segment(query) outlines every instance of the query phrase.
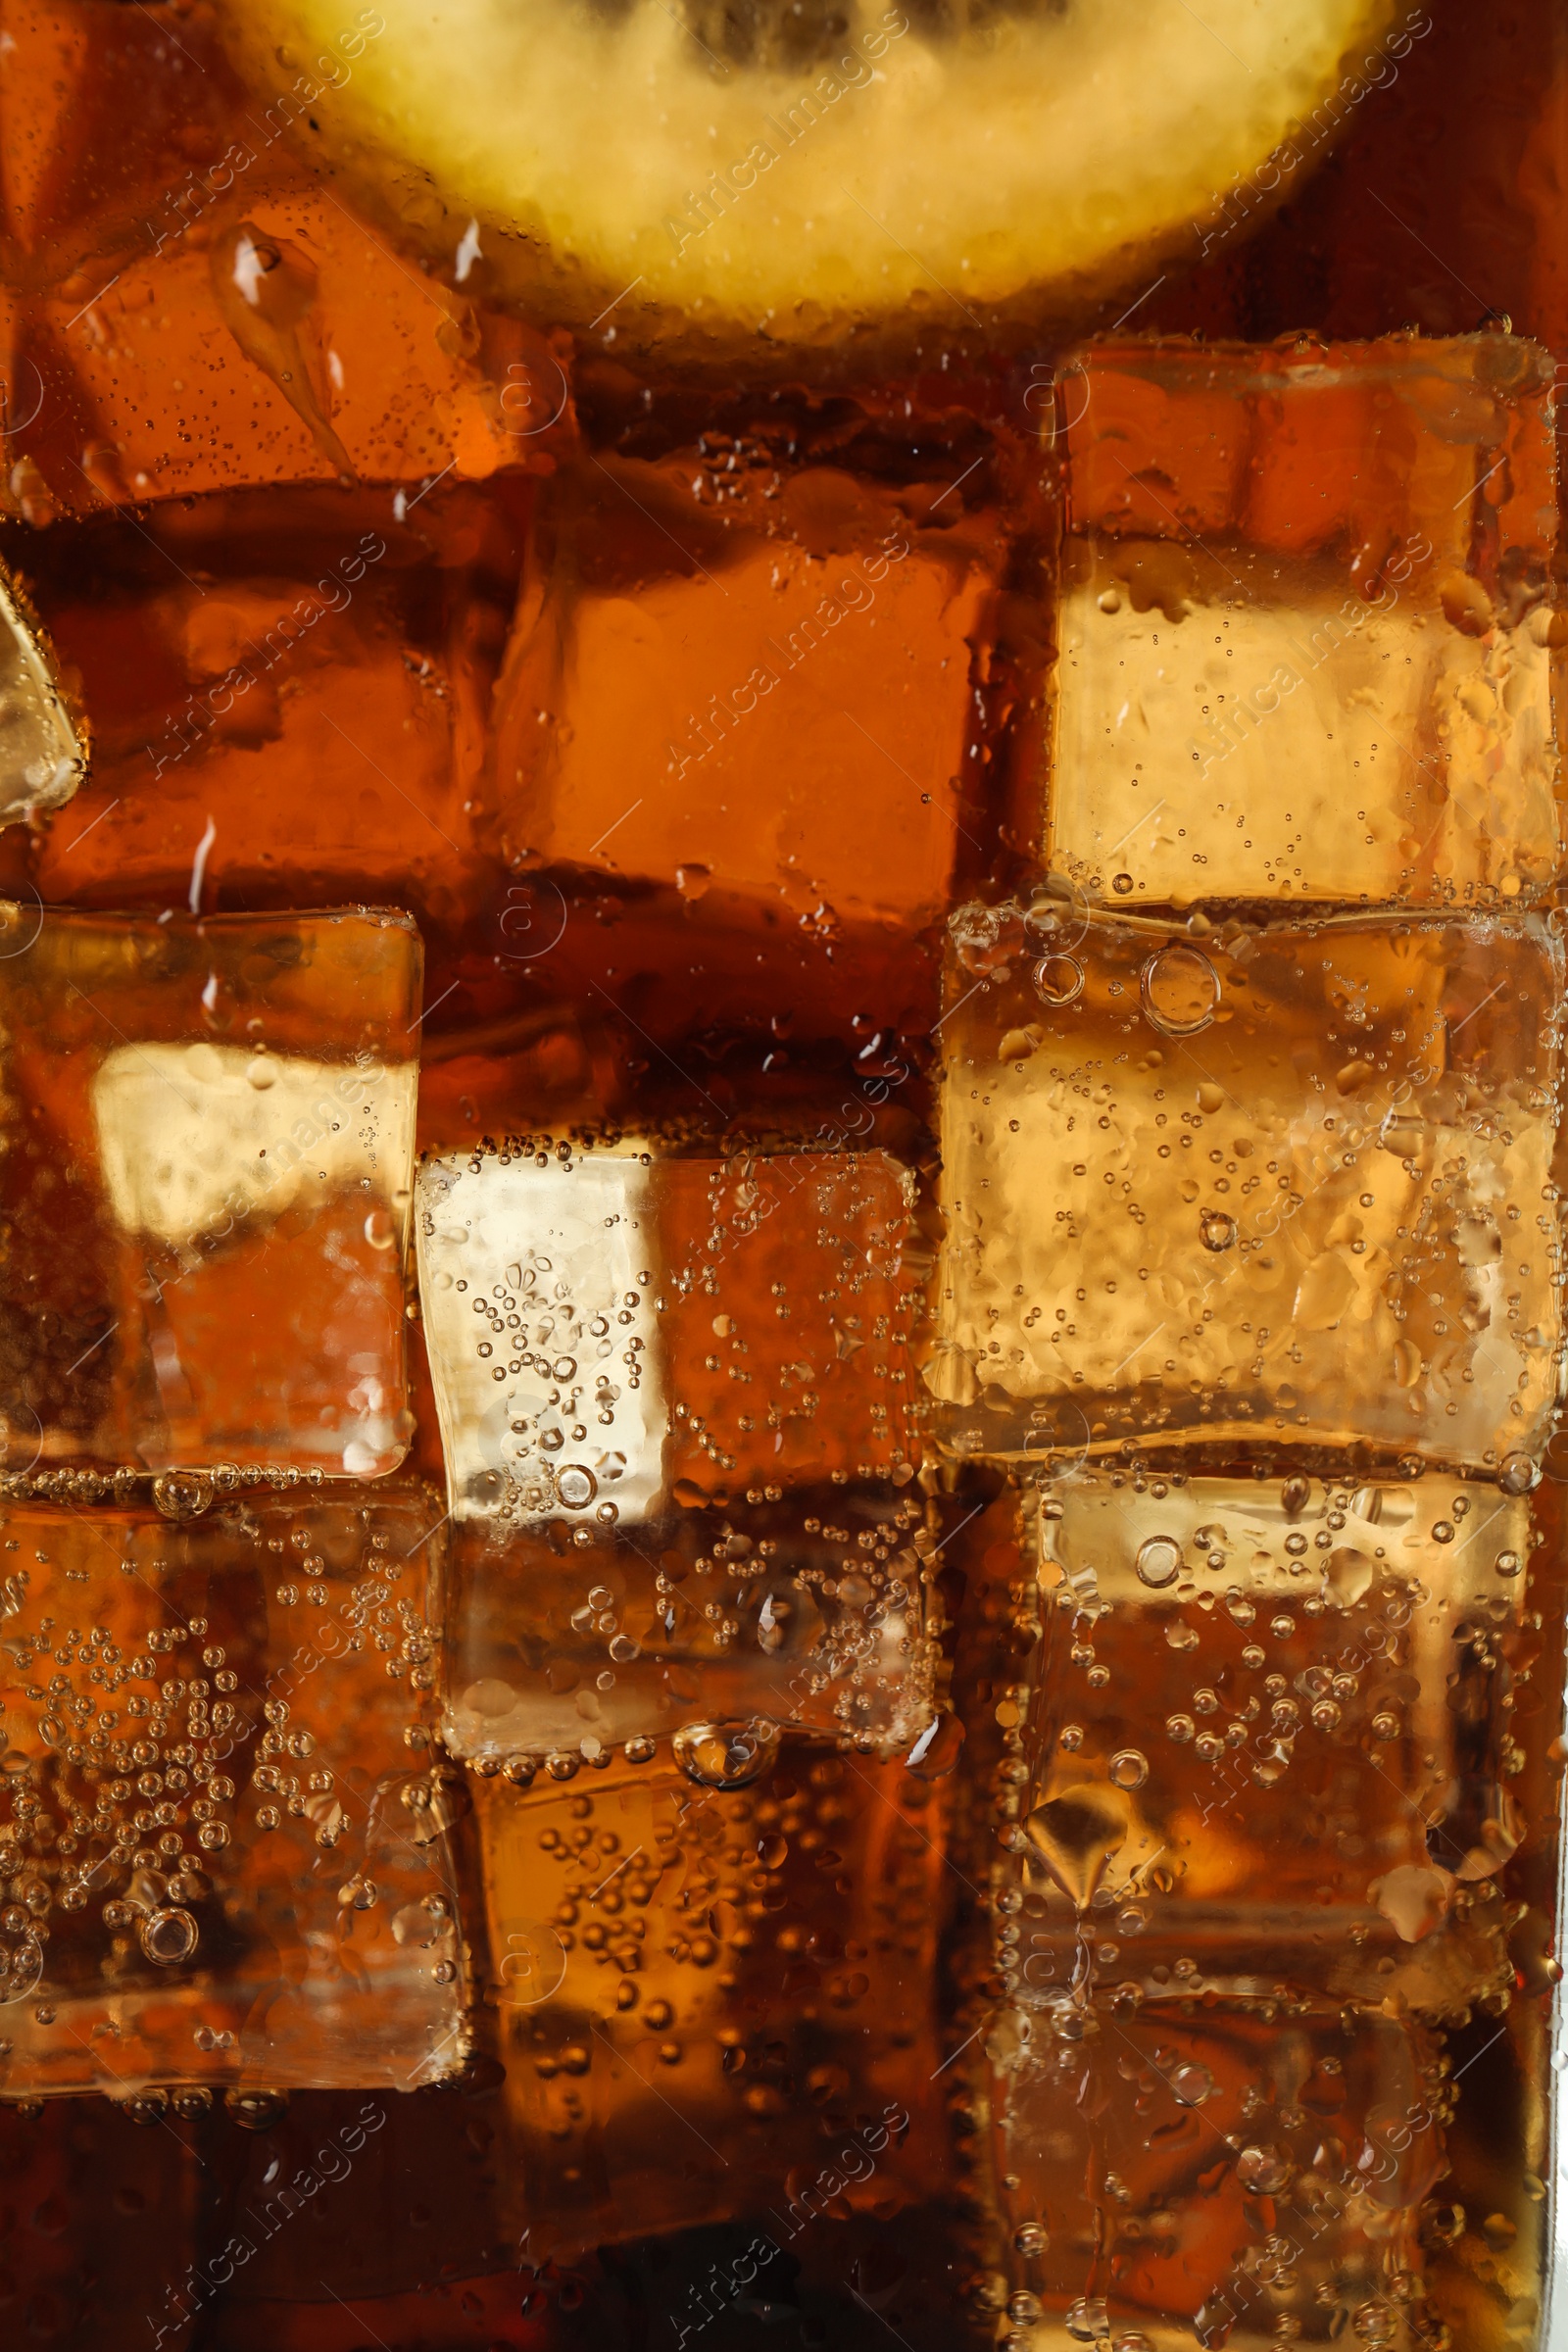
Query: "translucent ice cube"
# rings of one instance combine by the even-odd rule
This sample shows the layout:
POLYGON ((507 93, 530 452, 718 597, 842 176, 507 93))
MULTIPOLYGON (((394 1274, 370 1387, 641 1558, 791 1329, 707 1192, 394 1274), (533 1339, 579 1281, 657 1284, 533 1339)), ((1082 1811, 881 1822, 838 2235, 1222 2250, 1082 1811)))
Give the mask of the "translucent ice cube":
POLYGON ((1555 875, 1561 843, 1550 686, 1556 516, 1550 360, 1535 346, 1486 334, 1450 340, 1265 347, 1118 342, 1090 348, 1068 377, 1071 524, 1062 575, 1057 720, 1046 840, 1048 861, 1097 903, 1159 904, 1227 899, 1500 903, 1543 894, 1555 875))
POLYGON ((1561 948, 1537 918, 1384 921, 1358 917, 1190 929, 1075 913, 1071 901, 1044 898, 1032 908, 969 909, 955 918, 941 1114, 947 1228, 931 1381, 956 1449, 1012 1456, 1183 1437, 1316 1439, 1486 1466, 1513 1478, 1545 1442, 1555 1412, 1562 1338, 1554 1180, 1561 948))
POLYGON ((667 1158, 627 1149, 563 1152, 556 1163, 492 1152, 428 1161, 418 1176, 418 1243, 422 1302, 456 1515, 535 1524, 560 1516, 569 1524, 636 1527, 670 1501, 691 1506, 832 1476, 908 1478, 911 1460, 908 1339, 914 1281, 906 1261, 912 1197, 908 1175, 885 1154, 819 1152, 715 1160, 667 1158))
MULTIPOLYGON (((929 920, 947 899, 980 644, 989 633, 1010 511, 986 501, 988 446, 972 429, 936 478, 862 417, 858 443, 835 413, 702 440, 648 462, 617 454, 562 470, 540 504, 538 580, 523 596, 497 704, 497 834, 504 852, 634 878, 689 900, 710 894, 749 920, 760 905, 804 918, 929 920)), ((933 451, 949 434, 949 419, 930 428, 933 451)))
POLYGON ((675 1735, 700 1722, 786 1724, 887 1752, 907 1749, 927 1723, 936 1651, 923 1630, 922 1564, 909 1541, 923 1514, 915 1501, 877 1486, 793 1491, 780 1501, 720 1510, 673 1510, 621 1536, 602 1529, 589 1544, 568 1541, 563 1521, 551 1531, 462 1525, 453 1531, 444 1735, 453 1753, 474 1760, 562 1753, 597 1758, 628 1740, 675 1735))
POLYGON ((404 1393, 404 1276, 412 1172, 419 939, 407 917, 361 912, 154 921, 10 908, 0 965, 8 1120, 0 1302, 0 1391, 13 1465, 77 1460, 157 1468, 260 1462, 377 1476, 401 1460, 410 1428, 404 1393))
POLYGON ((0 567, 0 825, 39 816, 71 800, 85 773, 86 756, 61 693, 48 649, 8 575, 0 567))
POLYGON ((446 1732, 457 1753, 471 1757, 590 1753, 706 1721, 767 1720, 858 1739, 885 1751, 911 1740, 928 1719, 933 1655, 923 1631, 922 1566, 911 1544, 924 1511, 911 1478, 907 1177, 885 1155, 818 1152, 733 1161, 665 1159, 629 1151, 565 1154, 558 1163, 501 1154, 426 1162, 418 1181, 420 1286, 456 1525, 446 1732))
POLYGON ((1398 2314, 1423 2297, 1420 2211, 1444 2176, 1446 2101, 1439 2036, 1399 2017, 1343 2012, 1335 2004, 1246 1999, 1203 2004, 1176 1997, 1135 2009, 1092 1999, 1048 2018, 1004 2012, 987 2036, 1000 2205, 1007 2230, 1012 2305, 1075 2341, 1196 2334, 1199 2343, 1263 2344, 1320 2328, 1373 2342, 1398 2342, 1398 2314))
POLYGON ((945 1798, 900 1770, 786 1743, 769 1773, 751 1787, 722 1790, 658 1761, 582 1773, 567 1791, 543 1780, 526 1794, 494 1778, 478 1782, 478 1815, 496 2006, 514 2132, 514 2229, 526 2230, 534 2258, 770 2205, 779 2251, 825 2208, 879 2209, 941 2177, 934 1994, 938 1933, 947 1903, 945 1798))
POLYGON ((403 1488, 298 1500, 229 1473, 223 1485, 175 1472, 158 1482, 158 1506, 10 1504, 5 1513, 3 1660, 6 1749, 0 1791, 1 2082, 7 2095, 180 2083, 409 2087, 451 2071, 462 2059, 458 1922, 445 1838, 456 1806, 427 1764, 441 1507, 428 1490, 403 1488))
POLYGON ((1327 1996, 1387 1999, 1441 2017, 1506 1985, 1510 1975, 1493 1881, 1519 1846, 1525 1818, 1509 1780, 1522 1762, 1505 1703, 1512 1662, 1524 1660, 1531 1553, 1547 1538, 1526 1497, 1431 1474, 1416 1482, 1156 1478, 1086 1469, 1046 1488, 1040 1524, 1046 1634, 1027 1750, 1031 1777, 1016 1849, 1023 1896, 1014 1986, 1020 1999, 1056 1999, 1076 1975, 1080 1932, 1092 1934, 1101 1980, 1156 1994, 1178 1952, 1189 1984, 1231 1985, 1261 1973, 1327 1996))

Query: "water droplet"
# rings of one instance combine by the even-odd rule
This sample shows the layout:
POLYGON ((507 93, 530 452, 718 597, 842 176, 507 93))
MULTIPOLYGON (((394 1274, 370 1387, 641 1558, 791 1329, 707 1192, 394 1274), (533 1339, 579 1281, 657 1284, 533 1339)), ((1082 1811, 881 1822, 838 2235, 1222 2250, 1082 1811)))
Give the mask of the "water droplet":
POLYGON ((1433 1525, 1432 1536, 1434 1542, 1445 1544, 1453 1541, 1455 1530, 1452 1522, 1441 1520, 1433 1525))
POLYGON ((1233 1247, 1237 1239, 1238 1229, 1236 1218, 1222 1211, 1209 1209, 1202 1212, 1200 1221, 1200 1238, 1204 1248, 1212 1252, 1219 1253, 1233 1247))
POLYGON ((1183 2105, 1200 2106, 1214 2090, 1214 2078, 1208 2069, 1200 2063, 1195 2062, 1181 2066, 1170 2079, 1170 2086, 1174 2096, 1183 2105))
POLYGON ((224 2106, 232 2121, 240 2128, 255 2131, 268 2130, 287 2111, 288 2095, 286 2091, 270 2089, 240 2089, 224 2092, 224 2106))
POLYGON ((208 260, 218 310, 245 356, 271 380, 308 427, 315 441, 340 474, 352 477, 354 469, 349 455, 328 421, 330 397, 315 314, 318 273, 303 250, 244 220, 214 240, 208 260))
POLYGON ((1042 957, 1034 967, 1033 982, 1036 992, 1047 1005, 1059 1008, 1071 1004, 1082 995, 1085 984, 1084 968, 1075 956, 1054 955, 1042 957))
POLYGON ((585 1466, 578 1464, 564 1465, 558 1475, 557 1484, 561 1503, 567 1509, 584 1509, 591 1503, 598 1491, 594 1473, 585 1466))
POLYGON ((1295 1475, 1285 1481, 1281 1490, 1281 1506, 1285 1516, 1295 1518, 1305 1508, 1310 1498, 1310 1481, 1303 1476, 1295 1475))
POLYGON ((1090 2342, 1108 2334, 1108 2319, 1105 2301, 1096 2298, 1082 2298, 1073 2302, 1068 2308, 1065 2318, 1066 2331, 1078 2341, 1090 2342))
POLYGON ((1016 2251, 1027 2257, 1041 2256, 1048 2251, 1050 2243, 1049 2233, 1043 2225, 1037 2222, 1029 2222, 1019 2226, 1014 2233, 1013 2244, 1016 2251))
POLYGON ((1393 1924, 1402 1942, 1417 1943, 1441 1924, 1448 1911, 1452 1883, 1447 1874, 1439 1868, 1406 1863, 1388 1872, 1369 1889, 1380 1913, 1393 1924))
POLYGON ((258 1091, 267 1091, 276 1083, 277 1066, 274 1060, 260 1052, 247 1067, 246 1074, 249 1084, 258 1091))
POLYGON ((207 1510, 213 1498, 214 1485, 209 1473, 191 1470, 170 1470, 162 1473, 154 1480, 152 1494, 156 1507, 168 1519, 178 1522, 194 1520, 207 1510))
POLYGON ((1499 1575, 1510 1578, 1520 1575, 1523 1565, 1522 1557, 1515 1551, 1508 1549, 1498 1554, 1495 1564, 1496 1571, 1499 1575))
POLYGON ((1141 1787, 1148 1778, 1149 1769, 1148 1760, 1142 1752, 1134 1748, 1125 1748, 1114 1753, 1109 1760, 1110 1778, 1119 1788, 1132 1789, 1141 1787))
POLYGON ((1498 1473, 1498 1483, 1503 1492, 1511 1495, 1518 1495, 1529 1492, 1535 1482, 1536 1472, 1532 1457, 1527 1453, 1516 1451, 1504 1457, 1498 1473))
POLYGON ((1160 950, 1144 965, 1140 985, 1142 1001, 1149 1022, 1163 1034, 1181 1036, 1195 1034, 1211 1023, 1220 998, 1220 983, 1212 965, 1200 951, 1184 943, 1171 943, 1160 950))
POLYGON ((1121 1846, 1127 1834, 1128 1808, 1122 1794, 1101 1783, 1073 1786, 1038 1806, 1024 1823, 1026 1836, 1057 1883, 1081 1910, 1086 1907, 1099 1884, 1109 1856, 1121 1846))
POLYGON ((1141 1546, 1136 1556, 1135 1567, 1140 1580, 1151 1589, 1161 1590, 1174 1582, 1181 1572, 1183 1562, 1180 1544, 1172 1537, 1156 1536, 1147 1540, 1141 1546))
POLYGON ((1130 895, 1134 887, 1134 881, 1131 873, 1121 872, 1112 877, 1112 889, 1117 895, 1124 896, 1130 895))
POLYGON ((444 1914, 433 1911, 427 1901, 421 1900, 403 1905, 394 1916, 391 1923, 393 1936, 400 1946, 418 1950, 429 1949, 449 1933, 449 1923, 444 1914))
POLYGON ((386 1207, 375 1207, 365 1217, 363 1229, 365 1239, 371 1248, 382 1251, 391 1250, 395 1245, 397 1236, 395 1222, 386 1207))
POLYGON ((1275 2195, 1286 2186, 1291 2177, 1291 2164, 1275 2146, 1265 2144, 1246 2146, 1241 2152, 1237 2164, 1237 2176, 1243 2186, 1256 2194, 1275 2195))
POLYGON ((700 1722, 681 1727, 674 1735, 672 1744, 676 1759, 690 1778, 701 1786, 723 1788, 745 1787, 758 1780, 773 1762, 779 1743, 779 1729, 770 1720, 759 1717, 742 1724, 720 1725, 700 1722))
POLYGON ((145 1915, 139 1924, 138 1938, 146 1958, 161 1966, 176 1966, 188 1959, 196 1949, 199 1937, 198 1922, 183 1908, 161 1907, 145 1915))

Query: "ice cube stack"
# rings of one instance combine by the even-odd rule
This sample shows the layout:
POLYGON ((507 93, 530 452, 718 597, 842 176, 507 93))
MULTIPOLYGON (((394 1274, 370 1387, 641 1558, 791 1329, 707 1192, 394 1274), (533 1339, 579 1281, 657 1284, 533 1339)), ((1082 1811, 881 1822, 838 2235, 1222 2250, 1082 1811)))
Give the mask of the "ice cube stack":
POLYGON ((1539 1483, 1561 1395, 1559 813, 1551 711, 1555 484, 1547 363, 1501 336, 1325 349, 1108 342, 1085 353, 1060 385, 1068 471, 1052 764, 1032 891, 960 908, 950 925, 940 1126, 946 1232, 930 1382, 948 1453, 1013 1469, 1043 1636, 1009 1701, 995 1892, 1004 2000, 992 2019, 990 2104, 1009 2253, 999 2297, 1084 2339, 1191 2311, 1201 2342, 1278 2340, 1343 2299, 1366 2341, 1388 2341, 1444 2303, 1438 2184, 1476 2169, 1454 2086, 1484 2044, 1500 2082, 1540 2070, 1539 2024, 1510 2013, 1517 1960, 1495 1876, 1526 1837, 1533 1788, 1518 1733, 1533 1645, 1557 1585, 1554 1485, 1539 1483))
POLYGON ((179 645, 215 720, 166 766, 192 864, 114 792, 146 748, 110 735, 0 929, 0 2095, 414 2088, 495 2053, 507 2069, 507 2226, 536 2260, 797 2202, 832 2151, 842 2220, 947 2196, 961 2120, 978 2308, 1018 2352, 1070 2336, 1141 2352, 1177 2327, 1283 2343, 1351 2317, 1392 2344, 1444 2259, 1430 2221, 1447 2169, 1486 2177, 1453 2084, 1490 2034, 1490 2068, 1529 2074, 1498 1872, 1544 1835, 1530 1642, 1561 1579, 1550 1452, 1563 1361, 1557 1188, 1561 956, 1550 364, 1512 337, 1201 347, 1116 339, 1059 372, 1042 447, 945 416, 944 468, 888 428, 820 414, 607 460, 571 453, 530 506, 517 609, 487 671, 500 562, 477 508, 406 505, 274 693, 235 653, 272 591, 159 582, 126 641, 179 645), (815 1066, 747 1122, 691 1008, 718 974, 786 1090, 795 1014, 871 1072, 827 1119, 815 1066), (891 1044, 941 946, 931 1134, 891 1044), (266 789, 270 743, 336 766, 284 840, 266 789), (1004 706, 1027 747, 1006 840, 975 783, 1004 706), (393 908, 292 906, 309 875, 374 871, 393 908))

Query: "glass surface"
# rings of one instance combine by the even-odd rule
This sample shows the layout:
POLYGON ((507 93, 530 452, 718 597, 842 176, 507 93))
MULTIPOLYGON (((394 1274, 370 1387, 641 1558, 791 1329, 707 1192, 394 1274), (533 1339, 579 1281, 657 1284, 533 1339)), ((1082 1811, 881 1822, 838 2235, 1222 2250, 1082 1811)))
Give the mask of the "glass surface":
POLYGON ((0 0, 0 2328, 68 2352, 804 2352, 1565 2351, 1560 1985, 1565 1640, 1560 376, 1568 362, 1568 33, 1558 0, 1134 0, 712 8, 703 0, 0 0))

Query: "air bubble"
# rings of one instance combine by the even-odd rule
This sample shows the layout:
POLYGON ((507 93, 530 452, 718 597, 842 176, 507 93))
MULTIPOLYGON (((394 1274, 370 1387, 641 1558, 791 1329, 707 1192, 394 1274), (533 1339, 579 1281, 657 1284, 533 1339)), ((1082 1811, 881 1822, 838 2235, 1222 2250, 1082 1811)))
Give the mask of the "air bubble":
POLYGON ((761 1777, 775 1758, 779 1742, 778 1727, 766 1718, 757 1717, 743 1724, 722 1725, 701 1722, 683 1726, 672 1736, 675 1758, 689 1777, 702 1786, 720 1788, 745 1787, 761 1777))
POLYGON ((1221 996, 1219 979, 1209 959, 1195 947, 1172 942, 1146 962, 1140 980, 1141 998, 1150 1023, 1164 1035, 1184 1036, 1198 1033, 1211 1023, 1221 996))
POLYGON ((1172 1537, 1156 1536, 1147 1540, 1141 1546, 1136 1556, 1135 1567, 1140 1580, 1151 1589, 1161 1590, 1173 1583, 1181 1572, 1183 1562, 1180 1544, 1172 1537))
POLYGON ((1044 1004, 1056 1008, 1069 1006, 1083 994, 1085 983, 1084 968, 1075 956, 1055 955, 1042 957, 1034 967, 1033 984, 1044 1004))
POLYGON ((160 1907, 143 1917, 138 1928, 138 1940, 146 1957, 158 1965, 168 1967, 177 1966, 190 1958, 196 1949, 199 1938, 198 1922, 183 1908, 160 1907))

